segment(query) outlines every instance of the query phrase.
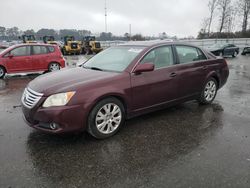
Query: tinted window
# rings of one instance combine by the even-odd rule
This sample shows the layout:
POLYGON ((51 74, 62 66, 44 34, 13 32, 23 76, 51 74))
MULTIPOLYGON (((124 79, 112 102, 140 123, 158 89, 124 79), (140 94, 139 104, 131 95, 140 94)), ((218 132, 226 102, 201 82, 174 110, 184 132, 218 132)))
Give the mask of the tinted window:
POLYGON ((14 49, 9 53, 12 54, 14 56, 29 56, 30 54, 30 46, 21 46, 23 47, 19 47, 14 49))
POLYGON ((54 52, 55 50, 55 48, 51 46, 49 46, 48 49, 50 53, 54 52))
POLYGON ((33 46, 33 54, 35 55, 42 54, 46 54, 47 52, 47 48, 44 46, 33 46))
POLYGON ((157 48, 153 50, 146 55, 141 62, 142 63, 152 63, 154 64, 156 69, 159 68, 165 67, 175 64, 173 63, 173 59, 172 48, 170 46, 167 46, 163 47, 157 48))
POLYGON ((202 51, 194 47, 186 46, 176 46, 177 53, 179 58, 179 62, 182 64, 183 63, 193 62, 194 61, 205 60, 207 59, 205 55, 204 55, 202 51))

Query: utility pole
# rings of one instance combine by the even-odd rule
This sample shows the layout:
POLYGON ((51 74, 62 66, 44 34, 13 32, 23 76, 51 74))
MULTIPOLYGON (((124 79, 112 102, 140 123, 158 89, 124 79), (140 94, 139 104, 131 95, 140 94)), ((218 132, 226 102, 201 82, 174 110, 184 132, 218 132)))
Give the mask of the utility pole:
POLYGON ((131 36, 132 38, 131 31, 131 24, 129 24, 129 37, 131 42, 131 36))
POLYGON ((107 33, 107 0, 105 0, 105 33, 107 33))

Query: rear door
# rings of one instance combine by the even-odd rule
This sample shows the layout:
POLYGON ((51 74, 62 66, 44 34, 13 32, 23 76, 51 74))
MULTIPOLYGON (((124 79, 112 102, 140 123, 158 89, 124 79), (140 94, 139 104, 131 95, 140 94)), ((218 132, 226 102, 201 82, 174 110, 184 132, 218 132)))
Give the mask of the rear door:
POLYGON ((40 45, 36 45, 32 46, 32 64, 33 70, 39 71, 40 70, 47 70, 48 68, 49 55, 48 48, 46 46, 40 45))
POLYGON ((207 62, 207 58, 201 50, 195 47, 183 45, 177 45, 175 46, 176 52, 176 56, 178 57, 178 61, 179 63, 177 73, 178 71, 178 87, 179 89, 178 98, 183 98, 192 96, 200 93, 203 87, 207 74, 208 67, 207 62))
POLYGON ((20 46, 22 47, 18 47, 12 50, 7 54, 5 55, 7 67, 9 72, 24 72, 31 71, 32 69, 32 64, 31 51, 31 47, 29 46, 20 46))
POLYGON ((224 55, 233 55, 234 54, 236 50, 236 46, 232 45, 228 45, 224 47, 224 55))
POLYGON ((146 72, 139 74, 131 74, 132 95, 133 105, 133 110, 138 111, 148 107, 150 107, 170 101, 174 100, 176 98, 177 88, 178 83, 177 82, 175 70, 176 70, 175 63, 175 59, 173 55, 171 46, 164 46, 153 49, 140 61, 140 64, 145 63, 153 63, 155 66, 155 70, 150 72, 146 72))

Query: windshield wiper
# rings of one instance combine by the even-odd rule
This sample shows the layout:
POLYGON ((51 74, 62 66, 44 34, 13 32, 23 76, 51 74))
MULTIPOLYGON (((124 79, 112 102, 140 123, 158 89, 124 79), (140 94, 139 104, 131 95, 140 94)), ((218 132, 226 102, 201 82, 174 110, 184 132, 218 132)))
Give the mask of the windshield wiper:
POLYGON ((92 70, 103 71, 103 69, 96 67, 88 67, 92 70))

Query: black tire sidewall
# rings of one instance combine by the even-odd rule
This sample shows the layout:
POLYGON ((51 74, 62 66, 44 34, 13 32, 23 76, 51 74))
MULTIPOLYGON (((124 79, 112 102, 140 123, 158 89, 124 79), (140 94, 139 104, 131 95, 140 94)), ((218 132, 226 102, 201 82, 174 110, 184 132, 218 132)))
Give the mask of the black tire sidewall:
POLYGON ((87 130, 91 135, 98 139, 104 139, 112 136, 116 134, 122 126, 124 124, 125 120, 125 110, 123 105, 121 101, 113 97, 112 97, 101 100, 97 103, 91 111, 88 117, 88 121, 87 130), (121 110, 122 115, 122 119, 120 124, 117 129, 113 132, 109 134, 104 134, 99 131, 96 126, 95 121, 96 116, 99 110, 106 104, 108 104, 109 103, 113 103, 119 106, 121 110))
POLYGON ((0 65, 0 69, 4 70, 3 71, 3 75, 1 77, 0 75, 0 79, 4 78, 4 77, 6 73, 5 69, 1 66, 0 65))
POLYGON ((218 89, 218 85, 217 81, 213 78, 208 78, 210 79, 206 79, 208 80, 206 81, 202 91, 201 95, 199 99, 199 103, 202 104, 211 104, 214 100, 217 94, 218 89), (208 101, 205 99, 205 89, 208 82, 209 82, 212 81, 216 84, 216 92, 212 100, 208 101))

